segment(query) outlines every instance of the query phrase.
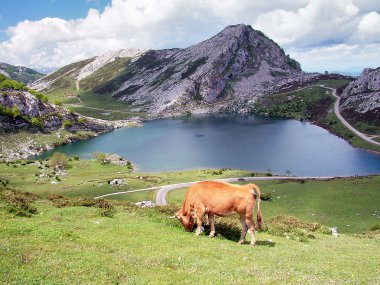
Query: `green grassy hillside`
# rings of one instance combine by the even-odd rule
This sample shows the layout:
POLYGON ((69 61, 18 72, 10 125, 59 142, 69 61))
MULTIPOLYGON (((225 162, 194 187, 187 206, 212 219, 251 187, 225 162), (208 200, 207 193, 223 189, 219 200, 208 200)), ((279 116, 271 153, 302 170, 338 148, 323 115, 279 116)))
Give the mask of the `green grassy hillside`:
POLYGON ((376 253, 380 250, 378 223, 380 199, 378 189, 380 176, 337 179, 326 181, 305 181, 301 183, 286 181, 263 181, 257 182, 266 197, 271 196, 272 201, 263 201, 264 230, 257 233, 257 247, 250 247, 248 236, 246 245, 236 245, 240 227, 237 217, 218 218, 216 227, 218 235, 214 240, 204 235, 196 238, 193 233, 185 232, 178 221, 170 218, 182 202, 184 190, 175 191, 169 194, 169 200, 178 206, 143 209, 131 205, 128 201, 154 200, 156 191, 149 191, 117 196, 112 201, 92 200, 95 195, 182 182, 229 177, 248 176, 252 173, 236 170, 196 170, 180 172, 148 174, 130 172, 129 168, 109 164, 101 166, 100 162, 70 159, 67 171, 58 180, 47 162, 39 163, 21 162, 0 164, 0 284, 9 284, 188 284, 375 284, 380 282, 378 271, 380 261, 376 253), (330 226, 338 226, 340 237, 334 237, 315 221, 330 226), (120 187, 109 187, 106 182, 114 178, 123 178, 128 184, 120 187), (25 195, 25 190, 34 193, 25 195), (300 220, 287 217, 293 215, 300 220), (360 233, 371 228, 364 234, 360 233))
POLYGON ((39 212, 30 218, 13 216, 6 212, 4 203, 0 201, 0 275, 2 284, 247 284, 375 284, 380 282, 378 271, 380 264, 377 253, 380 248, 379 238, 372 239, 343 235, 337 238, 326 234, 317 234, 306 242, 301 242, 261 232, 257 233, 258 246, 238 245, 235 240, 219 236, 213 239, 203 236, 195 237, 193 233, 185 232, 176 220, 171 220, 164 209, 139 209, 125 205, 116 206, 113 217, 101 217, 98 208, 77 206, 57 208, 49 200, 39 200, 33 203, 39 212))

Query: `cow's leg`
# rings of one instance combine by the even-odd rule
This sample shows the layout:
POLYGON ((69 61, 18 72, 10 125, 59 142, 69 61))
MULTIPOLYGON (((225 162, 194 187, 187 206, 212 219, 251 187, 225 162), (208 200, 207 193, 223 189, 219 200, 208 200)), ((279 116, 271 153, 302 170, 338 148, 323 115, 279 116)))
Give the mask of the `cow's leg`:
POLYGON ((239 244, 243 244, 245 242, 245 238, 247 231, 247 226, 245 221, 245 217, 243 216, 240 217, 240 218, 242 226, 242 231, 240 239, 238 242, 239 244))
POLYGON ((210 213, 209 212, 208 216, 211 230, 209 236, 210 237, 214 237, 215 235, 215 222, 214 215, 210 213))
POLYGON ((251 242, 250 244, 254 246, 256 244, 255 231, 255 227, 252 216, 248 216, 250 217, 246 217, 245 222, 247 225, 250 231, 251 238, 251 242))
POLYGON ((195 235, 199 236, 202 232, 202 229, 201 231, 203 221, 204 215, 203 211, 196 211, 197 228, 196 231, 195 235))

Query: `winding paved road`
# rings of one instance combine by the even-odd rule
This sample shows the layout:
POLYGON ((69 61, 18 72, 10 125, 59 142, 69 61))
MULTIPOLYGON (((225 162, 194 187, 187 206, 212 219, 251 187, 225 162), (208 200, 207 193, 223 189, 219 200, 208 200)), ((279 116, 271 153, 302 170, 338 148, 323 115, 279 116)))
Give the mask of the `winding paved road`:
MULTIPOLYGON (((194 182, 189 182, 167 185, 140 189, 118 192, 107 194, 95 197, 95 199, 103 198, 111 196, 119 195, 137 192, 159 189, 156 196, 156 205, 160 206, 167 205, 166 196, 168 192, 178 189, 188 187, 200 181, 192 181, 194 182)), ((300 177, 278 176, 265 176, 263 177, 251 177, 229 178, 217 179, 214 181, 232 182, 247 181, 270 180, 297 180, 308 179, 325 180, 337 178, 333 176, 324 176, 320 177, 310 176, 300 177)))
POLYGON ((339 109, 340 101, 341 97, 337 96, 336 93, 336 89, 324 86, 320 86, 327 89, 332 90, 332 95, 337 99, 334 106, 334 111, 339 120, 350 130, 356 134, 358 136, 364 140, 372 144, 379 145, 380 147, 380 142, 375 141, 366 135, 362 133, 349 124, 342 116, 339 109))

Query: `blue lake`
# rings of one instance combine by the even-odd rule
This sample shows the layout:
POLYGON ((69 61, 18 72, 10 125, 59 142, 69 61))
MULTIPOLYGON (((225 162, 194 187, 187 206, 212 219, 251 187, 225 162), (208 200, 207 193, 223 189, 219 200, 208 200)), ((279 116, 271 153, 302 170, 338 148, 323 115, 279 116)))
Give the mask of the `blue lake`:
MULTIPOLYGON (((93 153, 98 152, 116 153, 131 160, 137 166, 137 170, 147 172, 171 171, 201 168, 235 168, 284 174, 289 170, 293 175, 363 175, 380 173, 380 155, 354 148, 345 141, 316 126, 294 120, 277 119, 264 117, 198 116, 187 118, 163 119, 144 123, 142 127, 119 129, 85 141, 78 142, 60 147, 53 150, 84 158, 91 158, 93 153)), ((52 154, 52 150, 43 154, 40 158, 44 158, 52 154)))

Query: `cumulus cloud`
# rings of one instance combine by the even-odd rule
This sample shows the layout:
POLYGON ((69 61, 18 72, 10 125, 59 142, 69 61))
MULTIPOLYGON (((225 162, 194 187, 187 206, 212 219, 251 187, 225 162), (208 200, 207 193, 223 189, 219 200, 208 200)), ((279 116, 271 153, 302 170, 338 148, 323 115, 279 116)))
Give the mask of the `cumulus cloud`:
POLYGON ((337 0, 333 1, 319 0, 311 0, 306 7, 293 11, 278 9, 260 15, 257 19, 254 25, 257 29, 266 32, 281 44, 294 44, 303 47, 323 45, 346 41, 350 36, 358 21, 357 16, 360 10, 349 0, 337 0))
POLYGON ((303 71, 317 71, 322 72, 326 70, 331 71, 348 71, 356 73, 367 67, 374 68, 379 67, 379 61, 376 60, 380 58, 380 45, 376 44, 339 44, 323 47, 317 47, 309 49, 293 49, 289 50, 293 57, 297 58, 302 64, 303 71))
POLYGON ((367 14, 360 20, 360 21, 354 34, 352 35, 351 40, 353 42, 376 43, 380 43, 380 15, 376 12, 372 12, 367 14))
MULTIPOLYGON (((370 0, 278 0, 274 1, 260 0, 192 0, 114 0, 102 11, 91 8, 83 19, 64 20, 57 18, 45 18, 38 21, 23 21, 7 29, 8 40, 0 42, 0 61, 37 67, 60 66, 109 51, 124 48, 162 48, 185 47, 210 37, 230 24, 243 23, 250 24, 263 31, 280 44, 294 57, 302 62, 310 59, 313 53, 318 54, 323 52, 334 53, 329 47, 358 46, 370 45, 375 47, 379 37, 379 5, 370 0)), ((374 48, 370 47, 371 54, 375 54, 374 48)))

